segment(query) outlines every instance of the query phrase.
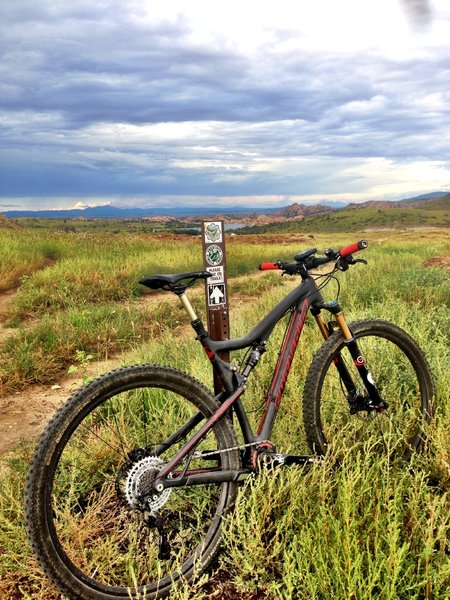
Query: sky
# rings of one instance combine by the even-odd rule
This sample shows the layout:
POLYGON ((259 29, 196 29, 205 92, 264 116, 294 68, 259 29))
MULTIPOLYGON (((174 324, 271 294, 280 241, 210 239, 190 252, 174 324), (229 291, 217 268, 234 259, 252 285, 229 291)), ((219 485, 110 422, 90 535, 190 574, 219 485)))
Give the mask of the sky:
POLYGON ((450 2, 444 0, 169 0, 16 0, 0 4, 0 210, 68 208, 111 204, 122 207, 225 206, 243 204, 260 208, 317 202, 324 199, 351 202, 399 199, 436 191, 450 191, 450 2))

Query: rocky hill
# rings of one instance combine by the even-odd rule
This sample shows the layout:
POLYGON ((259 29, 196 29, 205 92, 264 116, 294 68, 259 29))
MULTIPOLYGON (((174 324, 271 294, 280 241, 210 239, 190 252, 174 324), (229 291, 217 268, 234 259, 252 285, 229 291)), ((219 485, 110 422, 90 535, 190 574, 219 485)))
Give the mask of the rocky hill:
MULTIPOLYGON (((190 225, 196 225, 202 220, 221 220, 225 223, 238 223, 246 226, 263 225, 271 223, 283 223, 288 221, 299 220, 315 214, 332 212, 336 210, 326 205, 306 205, 294 203, 291 205, 274 211, 262 212, 237 213, 208 215, 201 215, 185 217, 164 217, 165 221, 173 221, 190 225)), ((150 217, 143 217, 147 221, 159 221, 163 220, 161 217, 154 216, 150 217)))
POLYGON ((376 208, 382 209, 391 208, 420 208, 437 210, 442 209, 448 209, 450 206, 450 194, 429 197, 425 196, 397 201, 369 201, 361 203, 350 203, 345 209, 353 209, 376 208))
POLYGON ((270 216, 279 217, 285 219, 294 219, 303 218, 310 215, 319 213, 328 212, 332 212, 333 210, 330 206, 322 205, 321 204, 315 205, 308 205, 293 203, 292 205, 283 208, 277 211, 273 212, 270 216))
POLYGON ((14 228, 18 227, 18 225, 9 220, 9 219, 2 214, 0 214, 0 228, 14 228))

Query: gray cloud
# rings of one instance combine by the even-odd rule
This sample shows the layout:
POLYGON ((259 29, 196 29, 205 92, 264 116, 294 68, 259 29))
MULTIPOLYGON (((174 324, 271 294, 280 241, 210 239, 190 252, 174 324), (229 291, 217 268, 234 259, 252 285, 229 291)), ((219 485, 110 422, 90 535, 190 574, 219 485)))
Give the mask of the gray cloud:
MULTIPOLYGON (((450 60, 447 55, 432 48, 417 58, 388 58, 374 51, 361 54, 282 50, 280 45, 297 34, 284 29, 269 45, 262 46, 254 55, 246 55, 224 42, 211 46, 193 40, 187 20, 148 23, 140 20, 121 2, 38 3, 19 0, 2 7, 4 27, 0 73, 0 131, 2 143, 0 182, 5 196, 97 195, 182 194, 247 195, 309 193, 329 193, 335 185, 347 190, 364 189, 357 171, 366 159, 381 157, 400 163, 415 161, 447 161, 450 154, 450 60), (161 136, 149 126, 167 123, 190 124, 190 135, 161 136), (334 177, 324 177, 324 168, 334 169, 334 177)), ((426 1, 417 13, 427 18, 426 1)))
POLYGON ((429 0, 402 0, 403 5, 406 13, 414 26, 424 27, 430 24, 432 17, 432 11, 431 6, 429 0))

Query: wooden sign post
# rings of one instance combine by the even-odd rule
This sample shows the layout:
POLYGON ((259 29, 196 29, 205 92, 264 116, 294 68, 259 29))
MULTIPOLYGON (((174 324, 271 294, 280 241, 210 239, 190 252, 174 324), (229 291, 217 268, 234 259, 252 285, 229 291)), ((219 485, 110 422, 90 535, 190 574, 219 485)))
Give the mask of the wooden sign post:
MULTIPOLYGON (((212 274, 205 282, 205 289, 207 313, 207 327, 209 335, 213 340, 228 340, 230 335, 229 322, 229 312, 226 267, 226 257, 224 227, 223 221, 202 221, 202 240, 204 268, 212 274)), ((214 376, 214 388, 216 395, 221 391, 222 387, 219 381, 214 376)), ((220 353, 220 357, 229 362, 229 353, 220 353)))

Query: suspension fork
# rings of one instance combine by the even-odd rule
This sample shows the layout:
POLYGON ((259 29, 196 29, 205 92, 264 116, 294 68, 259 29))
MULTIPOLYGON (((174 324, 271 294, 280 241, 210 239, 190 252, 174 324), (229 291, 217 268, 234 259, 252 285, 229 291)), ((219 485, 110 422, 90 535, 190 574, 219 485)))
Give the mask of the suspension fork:
MULTIPOLYGON (((387 407, 387 403, 382 400, 366 362, 360 350, 356 339, 349 328, 340 306, 336 301, 328 303, 322 303, 311 307, 311 311, 319 328, 325 340, 329 338, 333 331, 331 323, 327 326, 321 313, 322 308, 328 310, 334 317, 344 339, 344 342, 349 351, 355 366, 367 391, 370 398, 368 408, 372 408, 381 412, 387 407)), ((342 382, 348 393, 348 399, 350 404, 357 401, 358 391, 356 386, 342 356, 339 352, 333 359, 336 368, 340 376, 342 382)))
MULTIPOLYGON (((321 313, 322 309, 326 309, 333 314, 345 340, 347 341, 352 339, 352 335, 349 329, 344 316, 336 301, 331 303, 323 303, 311 307, 311 312, 322 335, 326 341, 333 332, 332 323, 326 324, 321 313), (336 308, 339 309, 336 313, 336 308)), ((343 383, 350 397, 356 396, 356 388, 350 374, 344 361, 339 353, 334 357, 333 361, 343 383)))

